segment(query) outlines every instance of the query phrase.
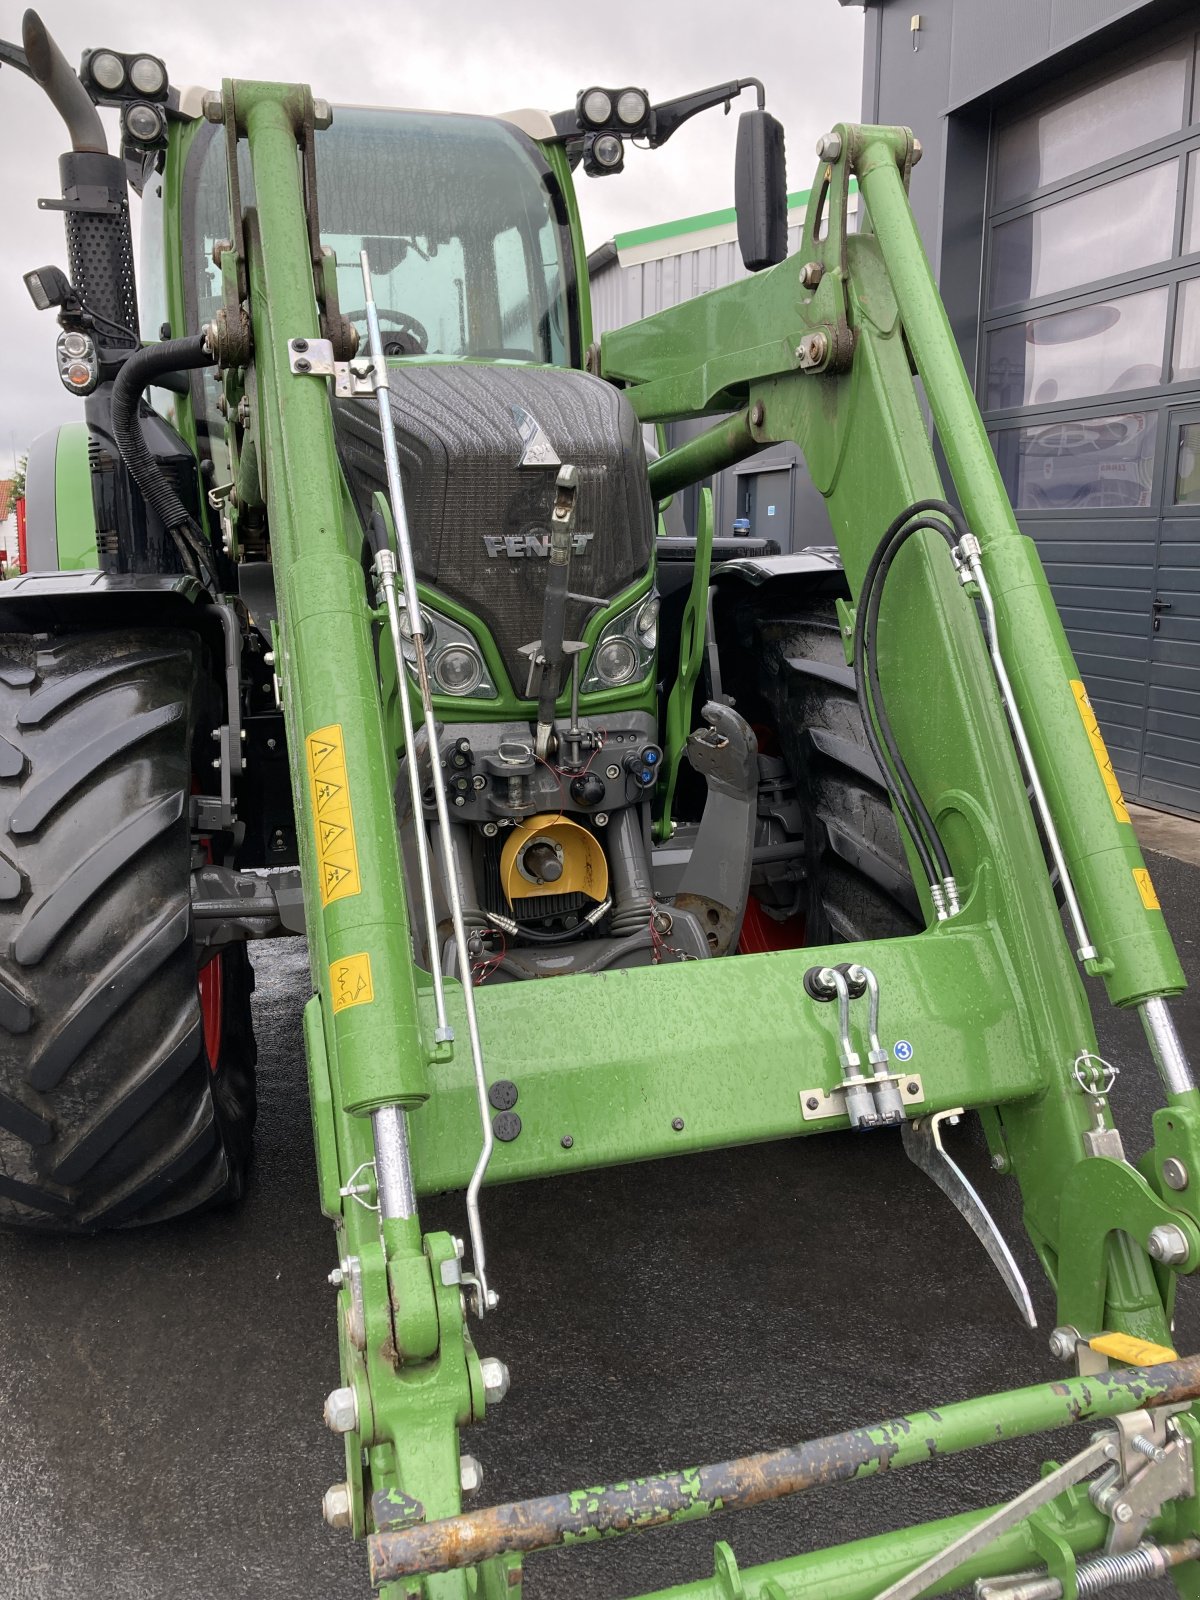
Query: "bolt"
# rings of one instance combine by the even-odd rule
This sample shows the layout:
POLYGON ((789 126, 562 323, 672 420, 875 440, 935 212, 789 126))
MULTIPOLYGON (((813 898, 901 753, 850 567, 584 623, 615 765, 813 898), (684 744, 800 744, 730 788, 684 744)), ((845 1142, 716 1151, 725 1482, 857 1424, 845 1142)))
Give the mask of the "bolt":
POLYGON ((323 1415, 327 1427, 334 1433, 343 1434, 357 1431, 359 1420, 357 1398, 354 1388, 346 1386, 335 1389, 326 1397, 323 1415))
POLYGON ((802 284, 805 288, 812 290, 818 286, 824 274, 824 267, 822 263, 817 261, 809 261, 803 265, 800 276, 802 284))
POLYGON ((912 145, 912 150, 911 161, 914 166, 919 163, 923 155, 923 148, 920 140, 914 137, 912 145))
POLYGON ((765 409, 762 401, 756 401, 753 405, 750 412, 750 421, 752 426, 756 427, 760 427, 763 423, 765 419, 765 409))
POLYGON ((220 239, 214 243, 211 254, 212 264, 217 268, 221 268, 221 258, 226 251, 232 251, 234 247, 232 241, 225 239, 220 239))
POLYGON ((1184 1190, 1188 1187, 1189 1175, 1186 1165, 1180 1160, 1176 1158, 1168 1158, 1163 1163, 1162 1169, 1164 1181, 1169 1188, 1178 1191, 1184 1190))
POLYGON ((569 1134, 564 1134, 561 1139, 560 1142, 562 1148, 568 1150, 572 1148, 574 1143, 573 1136, 569 1134))
POLYGON ((906 1085, 906 1092, 911 1095, 915 1096, 919 1094, 920 1090, 920 1085, 915 1081, 909 1081, 906 1085))
POLYGON ((214 758, 211 763, 212 768, 219 771, 221 767, 221 762, 220 758, 214 758))
POLYGON ((487 1404, 492 1405, 500 1403, 509 1392, 510 1384, 510 1373, 505 1363, 494 1356, 481 1359, 480 1364, 487 1404))
POLYGON ((1112 1508, 1112 1516, 1115 1521, 1124 1524, 1132 1520, 1134 1514, 1133 1509, 1127 1502, 1122 1501, 1116 1503, 1112 1508))
POLYGON ((671 1125, 674 1131, 679 1132, 684 1130, 685 1124, 684 1119, 680 1117, 676 1117, 672 1121, 671 1125))
POLYGON ((327 128, 331 125, 333 118, 332 109, 328 100, 317 98, 312 101, 314 128, 320 131, 327 128))
POLYGON ((292 340, 292 349, 297 353, 302 353, 308 350, 308 343, 307 338, 299 337, 292 340))
POLYGON ((606 769, 606 775, 608 779, 615 780, 620 777, 621 768, 615 764, 609 764, 606 769))
POLYGON ((806 336, 801 342, 796 351, 797 359, 810 367, 818 366, 826 358, 828 351, 828 338, 826 334, 818 331, 806 336))
POLYGON ((1073 1359, 1076 1349, 1076 1338, 1073 1328, 1059 1327, 1054 1329, 1050 1337, 1049 1346, 1051 1354, 1060 1361, 1067 1361, 1073 1359))
POLYGON ((298 373, 308 373, 311 369, 311 363, 307 358, 299 357, 294 361, 294 370, 298 373))
POLYGON ((461 1455, 460 1460, 460 1483, 463 1494, 467 1495, 475 1493, 481 1488, 483 1481, 483 1468, 477 1459, 469 1455, 461 1455))
POLYGON ((483 826, 483 832, 486 837, 495 837, 498 832, 498 825, 494 822, 486 822, 483 826))
POLYGON ((266 742, 267 748, 274 751, 277 747, 277 740, 273 737, 269 737, 266 742))
POLYGON ((218 92, 207 92, 202 99, 202 113, 206 121, 213 123, 221 123, 224 119, 224 109, 222 95, 218 92))
POLYGON ((455 1236, 453 1242, 456 1258, 462 1260, 465 1254, 465 1245, 464 1241, 461 1237, 455 1236))
POLYGON ((343 1286, 345 1281, 345 1274, 340 1266, 332 1270, 328 1275, 327 1281, 333 1287, 340 1290, 343 1286))
POLYGON ((1153 1228, 1148 1236, 1146 1248, 1151 1257, 1167 1265, 1177 1265, 1185 1261, 1189 1253, 1188 1239, 1182 1228, 1174 1224, 1162 1224, 1153 1228))
POLYGON ((606 826, 609 820, 609 816, 607 812, 599 812, 595 814, 594 821, 598 826, 606 826))
POLYGON ((1001 1152, 996 1152, 991 1159, 991 1166, 994 1171, 1002 1173, 1008 1171, 1009 1167, 1009 1162, 1007 1157, 1001 1152))
POLYGON ((269 651, 264 653, 263 657, 264 665, 273 666, 275 662, 275 656, 274 652, 269 651))
POLYGON ((820 137, 817 143, 816 152, 820 160, 834 162, 838 160, 842 152, 842 139, 840 134, 835 131, 831 132, 820 137))
POLYGON ((820 1102, 818 1096, 809 1096, 806 1100, 806 1107, 811 1111, 816 1111, 819 1107, 820 1102))
POLYGON ((352 1501, 349 1487, 346 1481, 333 1485, 326 1491, 322 1504, 322 1512, 324 1519, 329 1526, 336 1529, 350 1529, 353 1524, 352 1501))

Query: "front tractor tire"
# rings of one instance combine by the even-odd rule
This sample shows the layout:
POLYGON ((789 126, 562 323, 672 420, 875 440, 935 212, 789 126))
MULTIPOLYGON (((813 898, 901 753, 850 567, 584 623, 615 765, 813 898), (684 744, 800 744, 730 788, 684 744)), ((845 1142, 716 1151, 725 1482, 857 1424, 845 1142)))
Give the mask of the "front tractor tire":
POLYGON ((846 664, 834 596, 815 596, 783 613, 753 618, 753 658, 758 665, 757 691, 798 794, 804 823, 805 893, 803 903, 808 944, 823 944, 887 938, 917 933, 922 926, 919 903, 881 773, 868 746, 851 668, 846 664))
POLYGON ((194 709, 204 686, 199 641, 189 632, 131 628, 93 633, 0 636, 0 1223, 17 1228, 79 1233, 156 1222, 238 1198, 243 1187, 255 1110, 253 1037, 249 1010, 252 974, 243 945, 225 947, 198 976, 192 938, 190 807, 194 709))

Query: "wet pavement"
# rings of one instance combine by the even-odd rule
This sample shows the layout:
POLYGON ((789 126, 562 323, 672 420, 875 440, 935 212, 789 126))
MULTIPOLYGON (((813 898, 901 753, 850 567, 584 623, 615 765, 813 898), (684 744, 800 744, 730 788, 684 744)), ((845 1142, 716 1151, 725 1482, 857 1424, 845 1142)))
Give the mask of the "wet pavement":
MULTIPOLYGON (((1042 1330, 1027 1333, 972 1234, 890 1137, 839 1135, 497 1190, 486 1200, 492 1275, 506 1297, 479 1344, 511 1365, 514 1389, 468 1446, 485 1464, 489 1502, 737 1455, 920 1407, 1054 1376, 1045 1343, 1053 1309, 1016 1222, 1013 1185, 983 1175, 1034 1286, 1042 1330)), ((240 1210, 142 1234, 53 1243, 0 1235, 0 1597, 4 1600, 232 1600, 346 1600, 369 1595, 363 1551, 320 1521, 321 1493, 341 1474, 341 1448, 320 1421, 323 1396, 338 1380, 330 1229, 318 1213, 300 1030, 308 963, 298 942, 257 949, 261 1106, 253 1184, 240 1210)), ((1003 1499, 1028 1484, 1042 1455, 1066 1450, 1033 1442, 969 1454, 725 1519, 583 1550, 534 1556, 525 1567, 528 1600, 613 1600, 711 1574, 713 1539, 729 1540, 742 1566, 1003 1499)), ((1115 1099, 1130 1152, 1145 1148, 1157 1085, 1136 1017, 1098 1008, 1101 1051, 1125 1067, 1115 1099)), ((1153 854, 1149 862, 1191 980, 1200 981, 1200 869, 1153 854)), ((1200 1303, 1191 1282, 1182 1288, 1176 1343, 1188 1354, 1200 1347, 1200 1303)), ((1200 1061, 1200 998, 1194 988, 1174 1009, 1195 1061, 1200 1061)), ((425 1206, 426 1225, 463 1229, 459 1201, 425 1206)), ((957 1134, 971 1170, 980 1166, 978 1142, 967 1124, 957 1134)), ((1145 1586, 1120 1593, 1145 1600, 1170 1588, 1145 1586)))

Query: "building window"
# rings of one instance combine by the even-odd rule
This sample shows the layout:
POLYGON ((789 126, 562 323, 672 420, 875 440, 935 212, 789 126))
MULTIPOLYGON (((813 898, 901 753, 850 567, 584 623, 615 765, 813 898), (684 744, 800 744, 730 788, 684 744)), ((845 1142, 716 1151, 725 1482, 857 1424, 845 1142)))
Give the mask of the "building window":
POLYGON ((1149 510, 1155 505, 1165 407, 1193 400, 1200 389, 1200 127, 1188 120, 1198 99, 1195 33, 1163 43, 1099 77, 1013 108, 998 118, 992 141, 978 389, 1007 488, 1018 510, 1043 513, 1149 510))

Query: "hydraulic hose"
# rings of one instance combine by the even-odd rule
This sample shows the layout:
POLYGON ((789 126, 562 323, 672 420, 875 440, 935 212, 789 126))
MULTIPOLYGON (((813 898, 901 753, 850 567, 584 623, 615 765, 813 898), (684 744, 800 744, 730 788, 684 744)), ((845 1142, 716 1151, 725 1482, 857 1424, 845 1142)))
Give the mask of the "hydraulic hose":
POLYGON ((876 638, 879 609, 887 573, 900 548, 915 533, 923 528, 939 533, 952 547, 967 530, 959 512, 945 500, 929 499, 914 503, 894 519, 880 541, 868 566, 858 595, 854 644, 854 666, 856 690, 862 711, 866 738, 898 813, 911 838, 927 879, 939 918, 944 914, 941 881, 953 879, 949 858, 935 826, 904 761, 887 714, 878 673, 876 638), (929 516, 931 512, 948 521, 954 530, 929 516))
POLYGON ((113 436, 125 465, 148 506, 182 547, 213 574, 212 556, 204 534, 149 451, 141 430, 138 409, 143 391, 163 374, 213 365, 213 358, 200 334, 188 338, 166 341, 137 350, 125 360, 113 385, 111 415, 113 436))

